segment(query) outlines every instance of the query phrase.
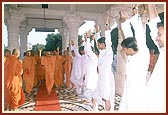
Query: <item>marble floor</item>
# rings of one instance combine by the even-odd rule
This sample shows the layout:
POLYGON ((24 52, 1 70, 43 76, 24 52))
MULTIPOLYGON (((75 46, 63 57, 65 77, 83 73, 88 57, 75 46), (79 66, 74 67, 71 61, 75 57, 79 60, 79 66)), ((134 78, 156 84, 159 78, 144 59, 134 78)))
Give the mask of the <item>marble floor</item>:
MULTIPOLYGON (((93 111, 93 109, 92 108, 87 100, 84 95, 78 95, 74 90, 63 87, 61 88, 57 88, 55 89, 57 96, 58 96, 62 112, 63 111, 93 111)), ((25 95, 26 97, 26 101, 23 105, 18 108, 18 111, 35 111, 35 106, 36 96, 38 89, 37 87, 34 87, 32 91, 29 95, 25 95)), ((117 111, 119 106, 119 101, 120 103, 121 98, 120 96, 116 94, 115 97, 115 111, 117 111)), ((99 105, 98 107, 99 111, 104 111, 104 108, 103 107, 99 105)))

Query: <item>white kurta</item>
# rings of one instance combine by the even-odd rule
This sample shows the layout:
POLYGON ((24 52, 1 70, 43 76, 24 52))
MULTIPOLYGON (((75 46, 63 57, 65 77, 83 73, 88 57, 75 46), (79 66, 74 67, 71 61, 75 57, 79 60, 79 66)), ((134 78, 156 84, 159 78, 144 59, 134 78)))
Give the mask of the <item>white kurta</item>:
MULTIPOLYGON (((82 65, 81 69, 82 67, 82 72, 81 85, 83 85, 84 87, 85 83, 84 85, 84 80, 83 80, 86 75, 87 69, 87 61, 88 55, 87 57, 86 53, 82 55, 81 58, 81 67, 82 65)), ((84 47, 85 47, 85 46, 84 45, 84 47)))
MULTIPOLYGON (((111 69, 111 65, 113 60, 113 54, 111 46, 112 45, 111 40, 111 36, 110 32, 112 31, 108 30, 110 31, 105 31, 105 37, 106 49, 101 50, 98 58, 98 69, 99 73, 98 84, 96 91, 97 95, 95 95, 94 94, 94 99, 97 96, 99 97, 95 100, 97 100, 99 104, 103 104, 103 105, 105 108, 104 103, 101 103, 102 98, 108 100, 110 100, 111 107, 111 111, 115 110, 114 109, 114 105, 115 89, 115 82, 113 73, 111 69)), ((101 35, 100 34, 100 33, 95 33, 99 35, 95 35, 95 37, 95 38, 99 38, 101 37, 96 37, 97 36, 101 35)))
POLYGON ((97 68, 98 66, 98 58, 94 52, 92 51, 91 46, 90 39, 87 39, 87 41, 85 47, 86 55, 88 56, 87 61, 87 66, 86 64, 87 70, 86 68, 85 83, 85 89, 86 87, 84 94, 90 101, 97 86, 98 76, 97 68))
POLYGON ((85 80, 85 84, 86 88, 92 90, 90 91, 95 91, 96 85, 97 87, 98 75, 97 69, 98 65, 98 58, 94 52, 93 52, 91 48, 90 39, 87 39, 86 53, 88 57, 87 60, 87 66, 85 80))
POLYGON ((82 57, 79 53, 77 48, 74 46, 73 45, 73 49, 75 53, 75 57, 73 57, 73 62, 71 74, 70 81, 77 86, 79 86, 81 84, 82 72, 82 67, 81 63, 82 57))
MULTIPOLYGON (((150 78, 147 86, 148 88, 148 111, 153 112, 166 112, 166 87, 165 70, 165 65, 164 67, 165 62, 165 58, 164 49, 159 48, 160 54, 154 69, 152 74, 150 78)), ((153 40, 154 41, 156 42, 156 38, 157 34, 156 34, 158 30, 157 31, 157 27, 156 29, 157 22, 160 22, 160 18, 159 17, 155 17, 157 18, 152 19, 148 24, 150 28, 151 32, 152 33, 150 33, 153 40)), ((158 43, 155 43, 158 47, 158 43)))
POLYGON ((134 16, 122 23, 122 25, 121 26, 126 39, 128 37, 133 37, 133 35, 131 29, 130 23, 132 24, 135 31, 135 37, 137 41, 138 48, 138 52, 132 56, 128 56, 128 59, 126 65, 126 78, 124 86, 124 89, 122 97, 119 108, 119 111, 137 112, 142 111, 146 111, 146 78, 149 61, 149 53, 146 44, 146 39, 144 35, 145 35, 141 19, 138 15, 139 14, 134 15, 134 16))

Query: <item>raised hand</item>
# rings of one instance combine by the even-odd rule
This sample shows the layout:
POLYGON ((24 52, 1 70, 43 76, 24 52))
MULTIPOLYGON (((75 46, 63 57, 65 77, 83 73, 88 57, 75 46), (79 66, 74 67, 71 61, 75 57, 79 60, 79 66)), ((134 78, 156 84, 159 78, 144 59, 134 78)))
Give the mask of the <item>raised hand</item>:
POLYGON ((94 25, 96 32, 96 33, 99 32, 99 25, 97 23, 94 25))
POLYGON ((106 18, 106 24, 108 24, 109 26, 110 22, 110 12, 108 10, 106 18))
POLYGON ((57 51, 59 51, 59 47, 57 47, 57 51))
POLYGON ((106 18, 106 30, 110 30, 110 16, 108 11, 106 18))
POLYGON ((126 20, 127 19, 129 19, 129 15, 124 11, 120 11, 120 17, 126 20))
POLYGON ((85 41, 87 41, 87 30, 84 34, 85 41))
POLYGON ((71 42, 71 45, 75 45, 73 40, 69 41, 71 42))
POLYGON ((91 29, 89 29, 89 31, 87 33, 87 37, 90 38, 91 34, 91 29))
POLYGON ((149 20, 150 20, 157 17, 158 15, 158 13, 156 9, 155 4, 149 4, 147 5, 149 16, 149 20))
POLYGON ((138 5, 134 5, 132 6, 133 14, 133 15, 138 14, 138 5))
POLYGON ((73 45, 71 44, 71 40, 69 40, 69 46, 73 45))
POLYGON ((84 34, 84 38, 87 37, 87 30, 84 34))

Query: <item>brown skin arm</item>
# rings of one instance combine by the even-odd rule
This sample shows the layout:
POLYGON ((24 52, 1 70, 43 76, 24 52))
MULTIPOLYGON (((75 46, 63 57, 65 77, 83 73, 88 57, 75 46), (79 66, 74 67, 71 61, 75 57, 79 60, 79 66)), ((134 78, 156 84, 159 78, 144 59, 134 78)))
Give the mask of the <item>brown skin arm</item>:
POLYGON ((94 26, 96 31, 97 34, 100 30, 99 29, 99 25, 98 24, 94 24, 96 25, 94 26))
POLYGON ((148 4, 147 7, 148 5, 149 18, 150 20, 158 16, 158 13, 157 12, 154 4, 148 4))
POLYGON ((109 13, 107 13, 106 22, 106 30, 110 30, 110 18, 109 13))

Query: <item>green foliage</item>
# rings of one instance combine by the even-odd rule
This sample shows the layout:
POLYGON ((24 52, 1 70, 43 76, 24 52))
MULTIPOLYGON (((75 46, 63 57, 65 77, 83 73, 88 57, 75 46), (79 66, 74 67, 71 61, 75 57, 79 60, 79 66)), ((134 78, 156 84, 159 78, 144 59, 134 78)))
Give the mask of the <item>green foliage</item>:
MULTIPOLYGON (((48 34, 46 39, 46 43, 45 48, 44 50, 47 51, 51 51, 56 50, 57 47, 61 48, 60 49, 61 52, 62 50, 62 38, 61 34, 58 33, 56 34, 51 33, 53 34, 48 34)), ((81 39, 83 36, 82 35, 78 35, 78 46, 82 45, 81 44, 81 39)))
POLYGON ((44 44, 40 44, 36 43, 38 44, 32 46, 32 51, 35 52, 39 52, 37 51, 41 49, 42 51, 45 47, 45 45, 44 44))
POLYGON ((8 49, 8 47, 4 45, 4 49, 8 49))
POLYGON ((82 35, 78 35, 78 46, 81 46, 82 42, 82 38, 83 36, 82 35))
POLYGON ((115 28, 111 31, 111 35, 112 47, 113 53, 116 54, 117 53, 118 39, 119 39, 118 34, 118 28, 117 27, 115 28))
MULTIPOLYGON (((61 34, 57 33, 58 34, 51 33, 53 34, 48 34, 46 40, 45 38, 46 42, 46 45, 41 49, 44 51, 52 51, 57 49, 58 46, 60 49, 60 53, 62 50, 62 38, 61 34)), ((81 44, 81 39, 83 36, 82 35, 78 35, 78 46, 82 45, 81 44)), ((42 44, 36 44, 38 45, 34 45, 32 49, 33 51, 37 51, 37 49, 41 46, 38 46, 42 44)))
POLYGON ((57 47, 59 47, 61 51, 62 47, 62 37, 58 32, 56 35, 52 33, 53 34, 48 34, 46 40, 45 50, 47 51, 51 51, 56 50, 57 47))

